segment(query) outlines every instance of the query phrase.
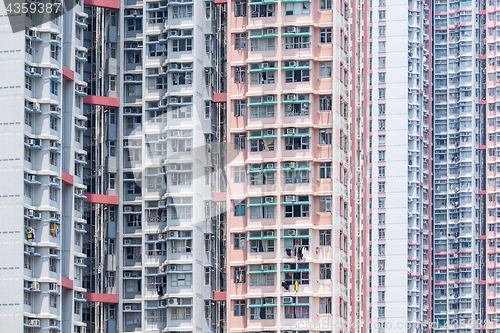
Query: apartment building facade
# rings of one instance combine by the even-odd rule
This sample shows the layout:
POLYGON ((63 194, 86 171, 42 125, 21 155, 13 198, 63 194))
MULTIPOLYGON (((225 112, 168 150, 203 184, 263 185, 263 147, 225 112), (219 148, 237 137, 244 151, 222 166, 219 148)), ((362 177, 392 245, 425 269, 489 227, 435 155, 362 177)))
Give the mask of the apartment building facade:
POLYGON ((224 315, 223 306, 217 297, 223 275, 224 253, 220 243, 224 221, 224 203, 214 201, 214 195, 225 190, 223 159, 219 145, 223 129, 224 109, 213 100, 222 82, 219 76, 220 62, 219 39, 222 35, 220 27, 222 9, 211 1, 144 1, 104 2, 88 1, 87 12, 93 23, 86 36, 90 57, 84 68, 84 74, 89 83, 89 95, 86 99, 86 113, 91 123, 85 134, 85 142, 90 159, 84 171, 86 184, 90 192, 87 196, 89 225, 88 249, 92 267, 87 276, 92 301, 86 312, 91 329, 106 332, 164 332, 168 331, 197 332, 222 331, 218 322, 224 315))
POLYGON ((396 332, 421 332, 427 329, 431 305, 429 295, 431 286, 429 278, 430 253, 431 181, 430 171, 432 167, 430 150, 432 117, 429 116, 431 84, 430 62, 429 51, 431 46, 429 37, 431 13, 428 1, 386 1, 371 1, 371 7, 367 14, 370 38, 367 48, 369 97, 366 115, 370 120, 370 136, 367 146, 369 163, 370 193, 368 207, 370 214, 370 292, 365 296, 371 305, 370 320, 372 330, 384 331, 387 325, 396 332))
POLYGON ((0 323, 2 330, 10 332, 55 332, 60 331, 82 333, 87 329, 81 317, 81 305, 85 300, 82 279, 85 255, 82 249, 82 235, 86 223, 82 215, 84 185, 81 177, 74 174, 75 165, 85 162, 86 157, 77 133, 84 123, 82 98, 86 84, 79 73, 74 73, 74 63, 77 56, 85 57, 85 53, 79 33, 84 26, 85 14, 79 1, 73 8, 66 8, 66 14, 61 16, 63 8, 53 9, 52 13, 29 12, 9 22, 9 15, 14 15, 2 6, 2 79, 2 161, 2 197, 1 212, 9 221, 0 225, 2 241, 1 296, 3 300, 0 323), (22 26, 19 32, 12 32, 11 27, 18 29, 17 22, 22 26))
POLYGON ((362 103, 352 108, 352 101, 362 96, 363 70, 355 70, 363 54, 363 36, 362 3, 337 1, 227 1, 228 54, 227 101, 228 174, 227 213, 228 219, 227 310, 228 332, 257 331, 349 331, 351 323, 363 317, 363 308, 360 296, 363 278, 361 258, 353 254, 363 247, 363 212, 361 200, 364 165, 355 156, 363 148, 361 135, 362 125, 362 103), (360 277, 360 286, 353 282, 355 277, 360 277))

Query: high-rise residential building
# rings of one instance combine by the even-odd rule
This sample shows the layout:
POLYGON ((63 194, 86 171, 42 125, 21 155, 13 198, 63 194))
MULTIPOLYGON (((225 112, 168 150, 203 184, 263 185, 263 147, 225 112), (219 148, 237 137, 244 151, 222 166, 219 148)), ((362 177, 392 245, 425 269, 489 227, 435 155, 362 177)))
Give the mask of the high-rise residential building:
MULTIPOLYGON (((432 138, 430 130, 433 118, 429 116, 432 73, 429 68, 430 64, 429 51, 431 47, 429 23, 431 12, 428 1, 375 0, 370 2, 367 20, 370 24, 367 51, 367 82, 370 90, 366 108, 370 136, 367 149, 370 183, 370 195, 368 200, 370 237, 370 255, 369 272, 371 286, 364 299, 370 304, 369 320, 372 324, 381 323, 375 330, 384 331, 386 322, 392 332, 421 332, 427 329, 432 301, 428 294, 432 285, 429 281, 430 261, 430 234, 432 230, 431 217, 432 151, 430 145, 432 138)), ((453 177, 459 177, 460 173, 456 168, 453 177)), ((436 180, 440 178, 436 162, 436 180)), ((446 164, 442 173, 446 178, 446 164)), ((446 225, 446 211, 443 220, 446 225)), ((446 92, 442 102, 446 102, 446 92)), ((444 185, 445 193, 449 185, 444 185)), ((443 84, 446 88, 446 76, 443 84)), ((447 44, 443 51, 445 56, 447 44)))
POLYGON ((227 108, 228 174, 227 309, 228 330, 235 332, 254 331, 351 331, 351 323, 363 318, 362 284, 363 280, 363 259, 359 254, 363 247, 363 211, 362 207, 363 173, 362 142, 363 104, 352 103, 363 96, 363 70, 358 68, 363 60, 363 3, 352 1, 241 1, 229 0, 227 4, 228 57, 227 80, 227 108))
POLYGON ((108 332, 220 332, 223 328, 218 322, 224 318, 223 292, 224 254, 224 197, 225 186, 223 149, 219 146, 224 138, 224 109, 217 94, 223 86, 223 54, 221 47, 224 34, 221 23, 224 18, 223 8, 212 1, 146 1, 128 0, 123 2, 89 1, 85 3, 90 26, 84 37, 89 56, 82 69, 89 86, 84 108, 89 124, 84 140, 89 160, 83 171, 87 194, 86 216, 89 226, 86 241, 89 269, 84 277, 89 289, 85 314, 91 331, 108 332))
POLYGON ((17 9, 0 6, 1 16, 0 48, 1 70, 0 85, 2 136, 0 149, 2 182, 0 211, 4 218, 0 226, 0 245, 2 257, 0 272, 0 295, 1 301, 0 330, 6 332, 68 332, 83 333, 87 329, 81 315, 81 304, 85 301, 82 277, 85 266, 82 239, 86 221, 82 215, 84 183, 82 177, 75 172, 75 166, 86 161, 81 132, 85 125, 82 101, 86 85, 80 73, 75 71, 74 64, 80 58, 86 58, 81 34, 86 16, 80 1, 72 8, 65 8, 65 15, 61 17, 62 7, 57 12, 55 7, 48 11, 45 3, 36 5, 42 10, 15 15, 17 9), (11 27, 21 30, 13 33, 11 27))

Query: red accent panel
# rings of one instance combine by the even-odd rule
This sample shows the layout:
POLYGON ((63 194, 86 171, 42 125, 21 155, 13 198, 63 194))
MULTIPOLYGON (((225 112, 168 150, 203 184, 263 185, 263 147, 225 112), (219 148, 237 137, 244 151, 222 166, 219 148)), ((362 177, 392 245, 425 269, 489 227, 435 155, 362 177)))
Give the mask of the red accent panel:
POLYGON ((215 292, 214 291, 213 296, 214 301, 226 301, 226 292, 215 292))
POLYGON ((479 102, 480 105, 485 105, 486 103, 486 101, 484 100, 480 101, 479 102))
POLYGON ((217 103, 226 103, 227 101, 227 93, 214 93, 214 102, 217 103))
POLYGON ((62 278, 61 282, 62 288, 72 290, 73 288, 73 280, 63 277, 62 278))
POLYGON ((481 285, 485 285, 486 283, 486 281, 484 280, 480 280, 479 283, 481 285))
POLYGON ((104 204, 109 205, 118 205, 119 203, 119 197, 117 196, 104 195, 96 194, 85 193, 84 195, 87 197, 84 201, 86 203, 104 204))
POLYGON ((66 185, 74 185, 73 176, 63 171, 62 172, 62 183, 66 185))
POLYGON ((480 235, 479 238, 481 240, 485 240, 486 239, 486 235, 480 235))
POLYGON ((479 149, 484 150, 486 149, 486 145, 481 145, 480 144, 479 149))
POLYGON ((485 60, 486 59, 486 55, 480 55, 479 58, 481 60, 485 60))
POLYGON ((214 3, 217 4, 227 4, 227 0, 214 0, 214 3))
POLYGON ((120 7, 120 1, 118 0, 84 0, 84 5, 86 6, 97 7, 113 9, 119 9, 120 7))
POLYGON ((116 294, 111 294, 91 293, 85 293, 85 299, 90 302, 94 302, 111 303, 117 304, 118 302, 118 295, 116 294))
POLYGON ((226 192, 221 192, 219 193, 214 193, 214 201, 219 202, 225 202, 226 200, 226 192))
POLYGON ((102 96, 98 96, 88 95, 83 99, 83 103, 89 105, 97 105, 113 107, 118 107, 119 105, 119 99, 102 96))
POLYGON ((63 71, 62 75, 65 80, 70 81, 74 81, 74 72, 70 69, 65 66, 63 66, 63 71))
POLYGON ((485 195, 486 194, 486 190, 480 190, 479 193, 481 195, 485 195))

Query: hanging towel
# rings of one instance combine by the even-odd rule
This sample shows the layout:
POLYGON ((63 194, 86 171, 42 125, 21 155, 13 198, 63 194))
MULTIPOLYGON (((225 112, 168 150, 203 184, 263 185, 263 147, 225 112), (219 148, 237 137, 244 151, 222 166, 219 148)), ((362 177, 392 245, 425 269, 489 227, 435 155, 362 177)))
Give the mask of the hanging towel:
POLYGON ((299 283, 297 279, 295 282, 295 291, 297 292, 298 291, 298 287, 299 283))

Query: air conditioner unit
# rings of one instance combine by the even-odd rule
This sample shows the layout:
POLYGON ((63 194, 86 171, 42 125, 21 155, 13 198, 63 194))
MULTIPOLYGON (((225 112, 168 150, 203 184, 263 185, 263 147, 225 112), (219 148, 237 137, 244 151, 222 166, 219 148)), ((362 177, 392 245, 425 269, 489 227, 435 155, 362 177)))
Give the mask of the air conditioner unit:
POLYGON ((268 28, 266 32, 268 34, 274 34, 275 32, 276 31, 272 28, 268 28))
POLYGON ((124 212, 131 212, 131 206, 125 206, 124 208, 124 212))
POLYGON ((166 235, 164 234, 159 234, 159 239, 162 240, 166 239, 166 235))
POLYGON ((170 265, 169 267, 169 271, 176 271, 177 270, 177 266, 175 265, 170 265))
POLYGON ((79 189, 77 193, 79 194, 77 195, 83 195, 84 191, 81 189, 79 189))
POLYGON ((265 203, 274 203, 274 197, 266 197, 265 199, 265 203))
POLYGON ((296 234, 296 230, 292 229, 290 230, 288 230, 288 235, 291 236, 295 236, 296 234))
POLYGON ((125 78, 126 81, 128 81, 132 80, 132 76, 130 75, 126 75, 125 78))
POLYGON ((283 268, 284 270, 288 270, 291 269, 291 265, 289 264, 283 264, 283 268))
POLYGON ((170 63, 170 68, 173 69, 178 69, 178 64, 174 63, 172 63, 171 65, 170 63))
POLYGON ((262 271, 266 271, 270 270, 270 266, 266 264, 262 265, 261 264, 261 269, 262 271))
POLYGON ((33 105, 33 109, 35 110, 39 110, 40 108, 40 103, 38 102, 34 102, 33 105))
POLYGON ((131 239, 125 239, 124 242, 125 245, 129 245, 133 243, 132 242, 131 239))
POLYGON ((34 217, 35 212, 33 211, 35 210, 29 210, 28 213, 29 218, 30 217, 34 217))
POLYGON ((160 272, 163 273, 164 273, 166 269, 165 266, 161 266, 160 268, 160 272))
POLYGON ((32 282, 30 286, 30 289, 33 290, 38 290, 39 288, 39 283, 37 282, 32 282))
POLYGON ((168 300, 168 304, 171 305, 178 305, 178 301, 177 298, 171 298, 168 300))
POLYGON ((159 201, 158 204, 159 207, 163 207, 166 206, 166 201, 162 200, 163 201, 159 201))
POLYGON ((33 247, 28 247, 28 252, 30 253, 34 253, 35 252, 35 248, 33 247))
POLYGON ((36 69, 34 68, 30 68, 30 72, 31 74, 35 74, 36 73, 36 69))
POLYGON ((292 303, 293 301, 293 297, 284 297, 283 299, 283 303, 288 304, 292 303))
POLYGON ((454 284, 453 286, 454 288, 458 288, 458 284, 454 284))
POLYGON ((170 36, 177 36, 178 35, 178 31, 176 30, 171 30, 170 32, 170 36))
POLYGON ((32 319, 29 321, 29 325, 34 326, 40 326, 40 320, 38 319, 32 319))
POLYGON ((82 258, 78 258, 77 261, 77 263, 82 265, 83 263, 84 265, 84 259, 82 258))
POLYGON ((268 95, 267 98, 268 103, 269 102, 274 101, 274 96, 272 95, 268 95))
POLYGON ((274 129, 267 129, 266 132, 267 135, 274 135, 275 131, 274 133, 274 129))
POLYGON ((296 163, 294 162, 288 162, 286 166, 285 164, 285 167, 292 168, 292 169, 296 167, 296 163))
POLYGON ((285 197, 285 202, 294 202, 296 201, 296 197, 293 195, 288 195, 286 196, 285 197))
POLYGON ((32 181, 36 181, 37 180, 36 175, 28 175, 28 180, 32 181))
POLYGON ((288 67, 295 67, 296 66, 296 62, 294 61, 289 61, 288 63, 288 67))
POLYGON ((34 30, 30 30, 31 32, 31 36, 34 38, 39 38, 40 36, 40 35, 39 31, 34 30))
POLYGON ((35 140, 33 139, 29 139, 29 145, 33 146, 35 144, 35 140))
POLYGON ((125 272, 124 273, 124 277, 131 277, 132 276, 131 272, 127 272, 129 271, 125 272))
POLYGON ((265 304, 273 304, 273 300, 274 302, 273 298, 267 297, 269 298, 265 298, 265 304))
POLYGON ((186 81, 187 80, 191 79, 192 75, 191 73, 186 73, 185 76, 186 81))
POLYGON ((51 70, 51 75, 54 76, 58 76, 58 72, 55 70, 51 70))
POLYGON ((172 136, 177 137, 181 136, 180 135, 180 131, 173 131, 172 134, 172 136))
POLYGON ((134 16, 137 16, 137 10, 131 10, 130 14, 134 16))
POLYGON ((170 164, 169 166, 169 170, 177 170, 177 164, 170 164))
POLYGON ((296 27, 287 27, 287 33, 296 33, 297 29, 296 27))
POLYGON ((178 237, 179 237, 178 232, 176 231, 170 231, 169 233, 169 237, 173 238, 178 237))
POLYGON ((125 113, 132 113, 132 109, 130 108, 125 108, 125 113))
POLYGON ((125 311, 129 311, 133 309, 132 308, 131 305, 125 305, 124 308, 125 311))
POLYGON ((262 64, 262 68, 268 68, 269 67, 269 63, 265 62, 263 63, 262 64))
POLYGON ((412 213, 408 213, 408 217, 412 217, 412 213))
POLYGON ((295 128, 287 128, 286 130, 286 134, 295 134, 296 131, 295 128))
POLYGON ((274 230, 267 230, 265 233, 266 236, 269 237, 273 237, 274 235, 274 230))

